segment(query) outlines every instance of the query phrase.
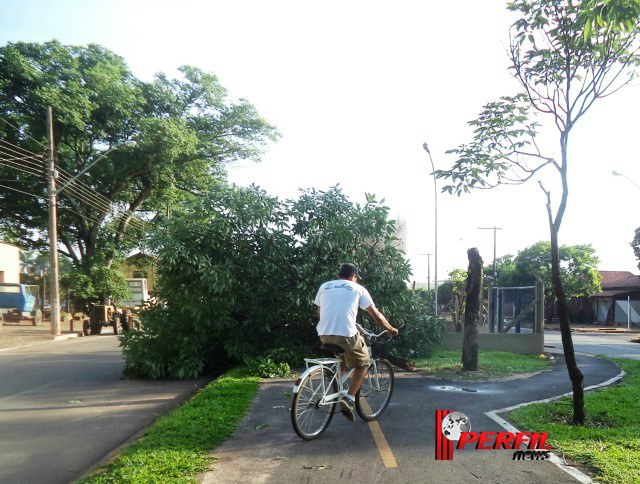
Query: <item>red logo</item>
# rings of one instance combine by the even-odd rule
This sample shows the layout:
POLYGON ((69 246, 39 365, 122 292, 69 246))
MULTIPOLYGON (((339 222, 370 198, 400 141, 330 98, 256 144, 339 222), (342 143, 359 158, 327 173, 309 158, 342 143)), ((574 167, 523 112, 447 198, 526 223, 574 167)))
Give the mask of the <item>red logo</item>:
POLYGON ((549 457, 552 446, 545 444, 549 433, 529 432, 471 432, 471 424, 469 418, 464 414, 450 410, 436 410, 435 453, 435 460, 453 460, 454 446, 454 441, 457 441, 456 449, 462 449, 471 444, 475 450, 515 450, 513 460, 544 460, 549 457), (528 451, 520 451, 520 447, 525 444, 528 451))
POLYGON ((443 433, 442 429, 444 417, 454 412, 452 410, 436 410, 436 419, 435 423, 436 427, 435 454, 436 460, 453 460, 453 441, 448 439, 443 433))

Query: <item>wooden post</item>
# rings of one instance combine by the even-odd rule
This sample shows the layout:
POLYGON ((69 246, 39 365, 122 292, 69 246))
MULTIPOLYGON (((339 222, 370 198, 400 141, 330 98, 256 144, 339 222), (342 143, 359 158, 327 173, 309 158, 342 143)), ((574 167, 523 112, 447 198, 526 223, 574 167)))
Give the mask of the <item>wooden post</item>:
POLYGON ((61 333, 60 322, 60 304, 58 279, 59 277, 59 265, 57 247, 57 208, 56 185, 55 150, 54 144, 52 108, 48 106, 47 113, 47 130, 48 138, 47 161, 48 193, 49 215, 49 233, 50 265, 49 269, 50 281, 50 298, 49 296, 50 308, 51 334, 58 337, 61 333))
POLYGON ((466 299, 464 319, 464 330, 463 341, 462 362, 464 371, 477 371, 478 366, 477 324, 480 308, 480 296, 482 291, 483 269, 483 262, 481 257, 477 248, 472 248, 467 251, 469 261, 469 265, 466 286, 466 299))

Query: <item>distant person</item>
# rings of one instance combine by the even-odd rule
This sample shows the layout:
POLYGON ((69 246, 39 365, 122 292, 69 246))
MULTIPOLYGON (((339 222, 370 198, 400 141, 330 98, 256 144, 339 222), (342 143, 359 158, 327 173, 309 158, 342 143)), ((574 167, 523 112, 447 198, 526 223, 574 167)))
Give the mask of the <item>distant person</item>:
POLYGON ((314 302, 318 306, 319 322, 317 326, 317 331, 322 343, 335 345, 341 347, 344 351, 341 356, 342 360, 341 369, 354 368, 351 384, 347 394, 340 400, 342 412, 350 422, 355 420, 355 397, 366 377, 370 361, 368 350, 363 337, 359 332, 356 326, 356 319, 359 308, 367 311, 377 324, 393 335, 397 334, 398 330, 389 324, 385 317, 377 310, 369 293, 365 288, 356 282, 358 278, 358 269, 354 264, 348 263, 341 266, 338 275, 339 279, 326 282, 320 287, 314 302))
POLYGON ((123 332, 127 332, 131 329, 130 322, 130 310, 127 308, 123 308, 121 313, 120 316, 120 322, 123 332))

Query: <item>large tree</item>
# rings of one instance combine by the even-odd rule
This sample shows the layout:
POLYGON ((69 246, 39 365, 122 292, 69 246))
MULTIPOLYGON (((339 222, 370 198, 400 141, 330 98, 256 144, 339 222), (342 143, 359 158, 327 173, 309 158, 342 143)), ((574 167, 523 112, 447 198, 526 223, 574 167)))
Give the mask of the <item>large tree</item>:
POLYGON ((475 129, 472 141, 450 151, 458 157, 451 169, 437 172, 437 176, 452 181, 444 190, 460 194, 475 188, 492 188, 501 184, 519 184, 533 178, 543 169, 549 167, 554 171, 561 187, 559 201, 554 207, 551 191, 540 182, 546 207, 550 232, 551 271, 553 290, 558 302, 558 309, 565 359, 573 390, 574 423, 584 424, 583 376, 576 363, 569 323, 566 293, 561 274, 558 237, 568 202, 569 142, 571 133, 577 122, 586 114, 596 101, 616 92, 634 79, 640 45, 640 0, 518 0, 507 4, 519 17, 511 29, 509 53, 512 73, 522 87, 522 92, 514 96, 506 96, 486 105, 477 119, 468 123, 475 129), (537 138, 539 125, 536 115, 548 121, 558 135, 557 152, 545 153, 537 138))
POLYGON ((116 148, 89 170, 77 183, 62 191, 59 201, 59 233, 62 252, 78 266, 109 263, 118 252, 139 244, 149 220, 191 194, 200 192, 224 175, 223 164, 241 159, 258 160, 266 142, 277 137, 275 129, 259 116, 254 107, 245 100, 231 101, 215 76, 193 67, 183 66, 176 80, 159 73, 152 82, 143 82, 134 76, 122 58, 99 45, 91 44, 85 47, 67 46, 54 41, 45 43, 9 43, 0 50, 0 176, 10 188, 0 189, 0 229, 26 246, 39 249, 46 245, 47 209, 44 199, 35 199, 25 193, 41 195, 46 184, 38 160, 46 142, 45 120, 47 106, 53 106, 57 165, 60 173, 58 184, 62 185, 110 148, 116 148), (138 143, 134 148, 122 146, 132 139, 138 143))

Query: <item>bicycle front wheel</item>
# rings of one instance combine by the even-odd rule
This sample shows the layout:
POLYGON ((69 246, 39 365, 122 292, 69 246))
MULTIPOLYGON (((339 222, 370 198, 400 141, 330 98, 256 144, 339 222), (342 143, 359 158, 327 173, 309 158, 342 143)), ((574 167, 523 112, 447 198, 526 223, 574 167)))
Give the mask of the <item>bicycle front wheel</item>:
POLYGON ((300 382, 298 393, 294 393, 291 410, 291 420, 295 431, 303 440, 311 440, 320 436, 328 426, 334 414, 336 404, 319 405, 325 394, 338 393, 338 384, 333 377, 333 372, 326 368, 316 367, 300 382))
POLYGON ((356 403, 356 409, 360 417, 365 420, 369 421, 377 419, 387 406, 393 393, 394 379, 394 374, 391 364, 385 359, 376 359, 369 367, 367 376, 360 389, 356 403))

